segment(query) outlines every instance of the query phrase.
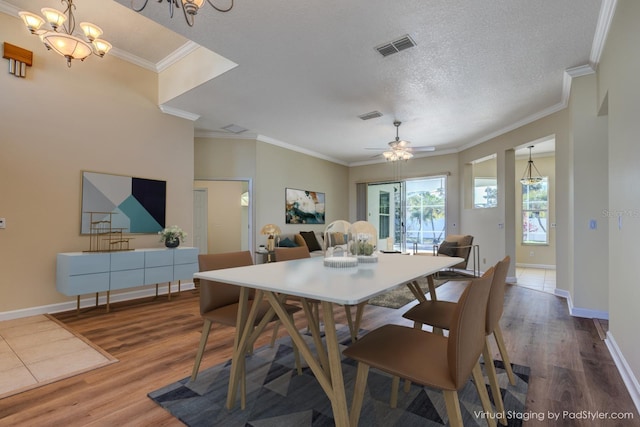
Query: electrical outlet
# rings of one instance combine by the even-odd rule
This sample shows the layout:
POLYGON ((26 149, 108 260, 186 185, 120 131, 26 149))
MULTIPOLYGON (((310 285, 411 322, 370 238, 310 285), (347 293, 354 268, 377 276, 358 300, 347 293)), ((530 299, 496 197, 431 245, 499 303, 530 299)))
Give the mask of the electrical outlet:
POLYGON ((0 218, 0 229, 5 229, 6 227, 6 219, 4 218, 0 218))
POLYGON ((530 257, 531 257, 535 256, 534 251, 530 251, 530 257))

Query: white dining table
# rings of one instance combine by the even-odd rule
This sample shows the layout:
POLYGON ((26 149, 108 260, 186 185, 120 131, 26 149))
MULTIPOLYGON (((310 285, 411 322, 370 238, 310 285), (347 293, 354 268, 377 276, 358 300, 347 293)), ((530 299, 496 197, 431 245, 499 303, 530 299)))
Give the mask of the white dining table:
MULTIPOLYGON (((275 313, 287 330, 295 346, 304 358, 330 400, 336 426, 349 426, 349 420, 341 362, 341 353, 337 338, 333 313, 333 305, 358 306, 359 315, 354 327, 357 334, 362 307, 369 299, 400 286, 408 285, 418 300, 426 299, 416 280, 427 277, 432 298, 435 298, 435 288, 432 277, 434 273, 457 264, 464 260, 456 257, 418 256, 399 254, 380 254, 376 263, 361 263, 357 267, 343 268, 326 267, 322 256, 304 259, 201 272, 194 274, 195 278, 237 285, 242 287, 227 400, 227 409, 233 408, 236 400, 238 382, 241 388, 241 406, 245 405, 245 383, 244 362, 247 351, 246 347, 267 323, 268 319, 255 329, 245 326, 255 324, 256 310, 247 310, 249 289, 256 289, 255 299, 266 297, 273 310, 266 314, 269 319, 275 313), (312 352, 284 308, 285 296, 296 296, 301 298, 303 309, 308 319, 313 319, 308 299, 319 300, 322 308, 325 338, 323 347, 318 324, 312 321, 308 322, 315 343, 316 355, 312 352)), ((259 304, 251 304, 254 309, 259 304)))

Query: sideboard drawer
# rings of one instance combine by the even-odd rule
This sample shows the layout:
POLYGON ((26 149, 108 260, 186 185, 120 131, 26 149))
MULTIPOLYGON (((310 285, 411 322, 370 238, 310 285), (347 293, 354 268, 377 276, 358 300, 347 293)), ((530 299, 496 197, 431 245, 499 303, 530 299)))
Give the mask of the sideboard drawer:
POLYGON ((168 266, 173 265, 173 251, 168 249, 164 250, 145 251, 145 268, 163 266, 168 266))
POLYGON ((127 252, 117 252, 111 253, 111 271, 129 270, 138 269, 143 269, 145 262, 145 256, 144 252, 125 251, 127 252))
POLYGON ((94 274, 76 275, 70 277, 63 283, 58 285, 58 290, 66 295, 73 296, 83 294, 101 292, 109 290, 109 273, 98 273, 94 274))
POLYGON ((163 266, 159 267, 145 268, 144 273, 144 284, 155 284, 160 283, 169 282, 173 281, 173 266, 171 265, 169 266, 163 266))
POLYGON ((109 289, 113 290, 129 288, 139 286, 141 286, 144 280, 144 269, 135 269, 133 270, 112 271, 110 274, 110 284, 109 289))
POLYGON ((199 268, 198 263, 192 263, 190 264, 178 264, 174 265, 174 276, 173 280, 180 280, 193 279, 194 273, 198 272, 199 268))
POLYGON ((174 250, 174 264, 190 264, 198 262, 197 255, 198 257, 198 248, 178 248, 174 250))

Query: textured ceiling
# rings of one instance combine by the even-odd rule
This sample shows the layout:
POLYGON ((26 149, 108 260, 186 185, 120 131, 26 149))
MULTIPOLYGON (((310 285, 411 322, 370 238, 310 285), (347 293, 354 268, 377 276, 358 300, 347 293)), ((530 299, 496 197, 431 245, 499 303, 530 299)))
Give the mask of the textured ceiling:
MULTIPOLYGON (((141 15, 130 10, 131 0, 83 0, 78 3, 78 14, 100 8, 91 19, 105 29, 105 36, 117 48, 155 63, 190 39, 240 65, 235 68, 164 104, 169 107, 200 115, 194 126, 200 132, 222 132, 222 127, 233 124, 249 129, 243 134, 258 135, 264 140, 287 144, 350 164, 371 160, 373 153, 365 148, 383 147, 395 137, 394 119, 401 120, 400 137, 417 146, 436 146, 436 154, 460 149, 562 104, 564 70, 589 64, 601 4, 601 0, 390 0, 258 1, 237 0, 231 13, 217 13, 207 3, 196 17, 195 27, 187 27, 179 9, 170 20, 167 2, 151 1, 141 15), (384 58, 373 48, 409 33, 418 46, 384 58), (377 109, 384 116, 363 122, 357 116, 377 109), (142 15, 182 35, 163 30, 142 15)), ((5 0, 20 7, 38 10, 42 2, 56 6, 57 1, 35 0, 29 1, 5 0)))

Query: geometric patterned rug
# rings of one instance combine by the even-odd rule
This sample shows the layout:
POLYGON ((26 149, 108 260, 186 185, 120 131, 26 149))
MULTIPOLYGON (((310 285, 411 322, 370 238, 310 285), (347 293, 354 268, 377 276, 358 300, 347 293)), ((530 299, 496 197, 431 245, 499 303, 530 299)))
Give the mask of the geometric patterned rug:
MULTIPOLYGON (((266 346, 255 350, 246 360, 247 380, 247 403, 245 411, 240 409, 239 396, 233 411, 225 408, 230 365, 230 361, 200 372, 196 381, 192 383, 188 377, 148 394, 149 397, 185 424, 192 427, 216 426, 233 427, 334 426, 330 402, 310 370, 303 360, 303 374, 297 376, 290 337, 282 337, 273 348, 266 346)), ((372 368, 369 373, 366 392, 360 419, 360 426, 443 426, 448 422, 444 400, 440 392, 414 384, 406 395, 401 382, 397 409, 390 409, 389 404, 392 377, 372 368)), ((495 361, 504 402, 509 426, 521 426, 525 405, 530 368, 512 364, 517 382, 515 386, 510 385, 501 361, 495 361)), ((460 405, 465 426, 483 426, 487 424, 475 387, 471 381, 459 392, 460 405)), ((357 362, 343 357, 342 364, 347 396, 349 403, 353 392, 357 362)), ((344 349, 350 344, 348 329, 344 326, 338 329, 339 342, 344 349)), ((311 336, 303 335, 313 351, 311 336)), ((491 390, 486 386, 491 399, 491 390)))

